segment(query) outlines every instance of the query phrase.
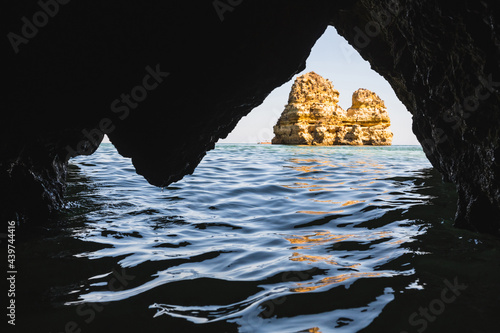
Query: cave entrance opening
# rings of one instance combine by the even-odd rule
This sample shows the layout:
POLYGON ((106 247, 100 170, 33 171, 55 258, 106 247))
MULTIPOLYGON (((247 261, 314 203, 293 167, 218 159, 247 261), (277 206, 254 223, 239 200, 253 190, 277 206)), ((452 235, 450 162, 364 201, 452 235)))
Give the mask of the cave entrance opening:
POLYGON ((290 81, 275 89, 262 104, 241 120, 233 131, 224 139, 218 141, 222 143, 249 143, 268 142, 274 137, 273 128, 282 113, 292 86, 296 78, 312 71, 331 81, 335 89, 339 91, 339 106, 346 110, 351 106, 353 93, 360 88, 365 88, 377 94, 384 102, 391 120, 390 130, 394 133, 392 145, 420 145, 411 129, 411 115, 397 97, 394 91, 388 82, 371 68, 369 63, 363 59, 353 47, 341 36, 337 32, 334 27, 329 26, 324 33, 316 42, 307 60, 305 69, 301 72, 296 74, 290 81))

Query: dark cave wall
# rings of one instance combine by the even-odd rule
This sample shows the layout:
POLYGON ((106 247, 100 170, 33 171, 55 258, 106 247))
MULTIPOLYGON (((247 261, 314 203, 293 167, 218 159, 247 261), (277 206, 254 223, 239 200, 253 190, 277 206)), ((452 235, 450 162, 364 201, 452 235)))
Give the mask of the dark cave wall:
MULTIPOLYGON (((207 150, 212 149, 218 139, 227 135, 242 117, 258 106, 273 89, 289 80, 304 67, 311 48, 324 31, 328 23, 331 4, 322 0, 312 6, 308 1, 276 1, 271 4, 263 1, 222 1, 227 5, 215 7, 215 1, 185 2, 141 2, 123 1, 118 3, 92 3, 70 2, 64 5, 60 4, 58 13, 27 42, 19 44, 17 54, 7 38, 4 42, 8 57, 6 69, 10 83, 4 109, 13 111, 1 114, 6 130, 1 133, 0 182, 9 202, 2 211, 2 217, 13 219, 17 215, 39 220, 62 207, 66 161, 71 155, 92 153, 100 141, 102 132, 106 132, 122 156, 130 157, 138 173, 157 186, 165 186, 192 172, 207 150), (154 80, 148 66, 161 77, 155 88, 147 91, 147 97, 134 100, 133 95, 146 85, 153 86, 154 80)), ((4 29, 5 36, 12 32, 22 37, 23 17, 32 20, 33 14, 42 11, 38 3, 12 3, 4 29)))
MULTIPOLYGON (((452 7, 431 0, 397 1, 246 1, 154 2, 84 3, 59 1, 58 10, 38 32, 19 45, 17 54, 8 38, 3 39, 7 57, 4 64, 9 84, 2 105, 2 116, 0 178, 2 195, 8 198, 1 217, 11 219, 19 215, 37 221, 62 208, 67 159, 74 153, 92 154, 105 131, 122 156, 131 157, 137 172, 154 185, 165 186, 191 172, 218 139, 227 135, 241 118, 261 103, 274 88, 286 82, 302 69, 312 46, 329 24, 333 25, 390 84, 413 115, 413 128, 429 159, 446 180, 456 183, 460 199, 456 219, 457 225, 498 234, 500 213, 499 172, 499 56, 498 21, 500 13, 494 1, 456 1, 452 7)), ((34 13, 43 10, 36 2, 10 2, 3 25, 5 37, 11 32, 22 36, 23 16, 32 21, 34 13)))
POLYGON ((445 179, 456 184, 459 197, 456 225, 485 232, 498 233, 500 226, 500 194, 499 190, 500 150, 499 144, 500 106, 500 70, 499 9, 496 1, 456 1, 452 7, 441 1, 396 1, 382 2, 361 0, 335 13, 332 23, 372 66, 375 70, 386 78, 413 116, 413 130, 434 167, 438 169, 445 179))

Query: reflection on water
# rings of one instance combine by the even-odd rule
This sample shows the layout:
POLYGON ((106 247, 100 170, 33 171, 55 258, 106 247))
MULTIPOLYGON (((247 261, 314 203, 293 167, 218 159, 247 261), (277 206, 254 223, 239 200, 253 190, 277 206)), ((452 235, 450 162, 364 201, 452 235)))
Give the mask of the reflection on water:
POLYGON ((344 212, 343 210, 331 211, 308 211, 300 210, 302 211, 297 211, 297 213, 307 214, 316 215, 320 215, 335 214, 344 212))
MULTIPOLYGON (((353 272, 355 273, 340 274, 336 276, 327 277, 323 278, 316 282, 298 283, 298 287, 292 289, 292 291, 297 292, 308 292, 313 291, 319 288, 326 287, 346 281, 350 279, 363 277, 365 278, 382 276, 383 273, 369 272, 353 272)), ((385 276, 390 276, 389 274, 385 276)))
POLYGON ((338 263, 332 259, 334 257, 332 256, 322 256, 304 255, 297 252, 294 252, 291 257, 290 260, 295 261, 304 261, 313 263, 316 262, 324 262, 333 265, 338 265, 338 263))
POLYGON ((301 244, 298 246, 293 246, 292 249, 309 249, 318 244, 333 243, 342 241, 357 236, 353 234, 341 235, 337 235, 333 234, 329 231, 317 231, 312 234, 306 235, 293 235, 284 238, 292 244, 301 244))
POLYGON ((452 228, 456 197, 453 187, 442 183, 419 147, 305 147, 262 145, 220 145, 205 158, 193 174, 163 190, 151 186, 135 173, 130 161, 118 156, 111 144, 103 144, 94 155, 75 158, 70 166, 66 211, 55 221, 26 230, 18 243, 19 279, 19 317, 25 331, 64 332, 67 327, 80 332, 399 332, 415 332, 423 327, 408 319, 421 307, 426 307, 441 294, 446 282, 456 278, 468 287, 432 321, 427 323, 426 332, 464 331, 493 332, 499 325, 498 310, 499 240, 452 228))
MULTIPOLYGON (((298 283, 290 290, 294 292, 306 292, 313 291, 319 288, 328 287, 332 285, 344 282, 350 279, 375 277, 384 276, 389 277, 397 273, 389 271, 383 272, 365 271, 370 270, 370 266, 365 261, 359 262, 353 261, 350 254, 346 254, 337 247, 342 242, 352 241, 352 242, 361 240, 365 242, 382 239, 387 239, 391 237, 392 231, 387 231, 368 233, 364 235, 362 233, 344 234, 334 234, 329 231, 319 231, 312 234, 304 235, 293 235, 290 237, 284 237, 293 245, 291 249, 300 250, 304 253, 294 252, 290 260, 295 261, 301 261, 310 263, 334 265, 330 269, 336 268, 338 275, 325 277, 309 282, 298 283), (333 255, 322 256, 305 254, 309 252, 313 253, 317 253, 321 251, 316 247, 324 247, 325 250, 332 249, 328 252, 333 252, 338 259, 334 259, 333 255), (339 273, 346 270, 355 271, 350 273, 339 273)), ((380 260, 388 259, 389 257, 377 258, 380 260)), ((397 244, 392 241, 387 244, 397 244)), ((404 274, 407 272, 399 272, 404 274)))

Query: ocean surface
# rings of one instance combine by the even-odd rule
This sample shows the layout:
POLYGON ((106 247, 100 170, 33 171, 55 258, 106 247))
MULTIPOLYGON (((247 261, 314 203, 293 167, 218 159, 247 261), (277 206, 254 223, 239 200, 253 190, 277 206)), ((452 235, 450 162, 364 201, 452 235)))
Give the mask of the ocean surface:
POLYGON ((23 332, 377 332, 500 332, 500 242, 493 237, 452 228, 456 199, 454 185, 443 183, 418 146, 360 147, 317 147, 240 144, 219 144, 206 156, 193 174, 163 189, 149 185, 143 177, 137 175, 129 159, 121 157, 110 143, 105 143, 92 155, 72 158, 69 168, 66 208, 52 221, 20 230, 16 245, 18 269, 17 294, 17 327, 23 332))

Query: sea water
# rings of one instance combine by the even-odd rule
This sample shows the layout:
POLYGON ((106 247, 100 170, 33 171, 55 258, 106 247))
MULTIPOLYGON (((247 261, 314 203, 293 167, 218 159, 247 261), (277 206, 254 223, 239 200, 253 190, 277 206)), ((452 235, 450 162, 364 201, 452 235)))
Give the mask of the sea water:
POLYGON ((70 161, 65 209, 54 220, 24 229, 18 245, 18 324, 38 332, 427 332, 498 332, 500 300, 500 248, 497 238, 452 228, 456 204, 454 185, 443 183, 419 146, 351 147, 346 146, 322 147, 243 144, 219 144, 209 152, 192 175, 163 189, 149 185, 144 178, 136 174, 130 159, 121 157, 110 143, 104 143, 93 155, 76 157, 70 161))

